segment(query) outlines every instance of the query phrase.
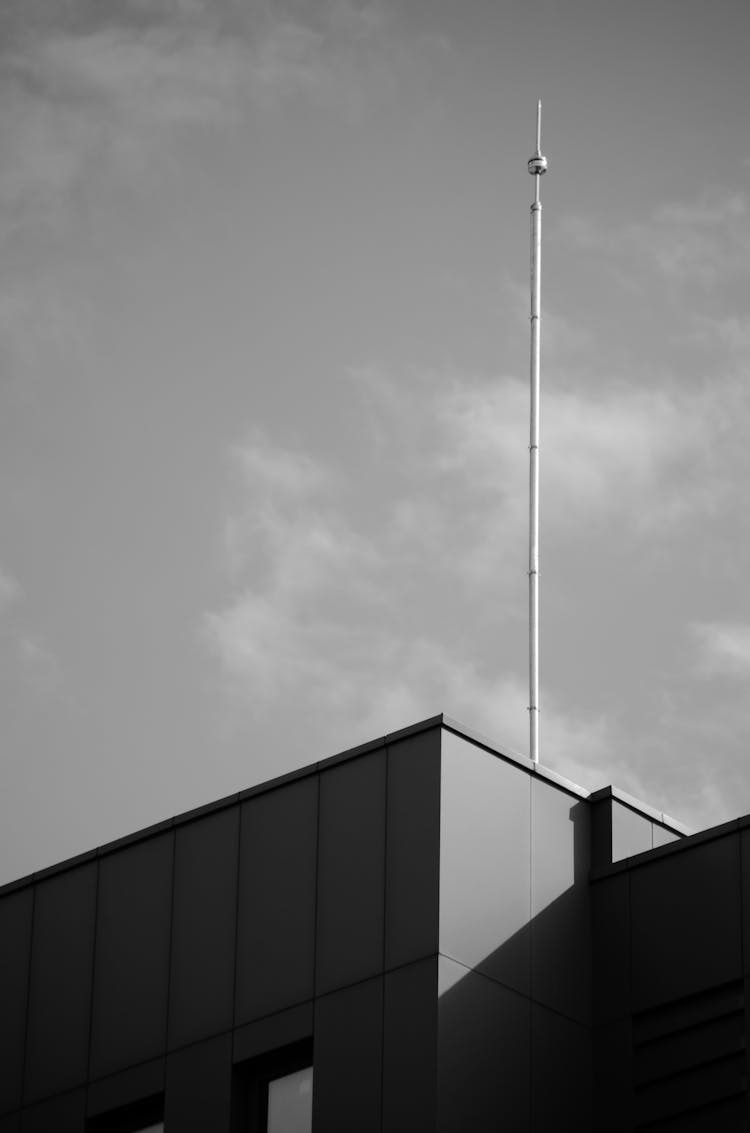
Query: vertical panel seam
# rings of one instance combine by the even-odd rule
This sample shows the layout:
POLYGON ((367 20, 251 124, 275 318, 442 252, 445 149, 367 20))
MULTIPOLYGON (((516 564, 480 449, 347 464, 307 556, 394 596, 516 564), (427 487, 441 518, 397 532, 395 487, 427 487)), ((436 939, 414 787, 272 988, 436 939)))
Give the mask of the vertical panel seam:
POLYGON ((316 827, 315 858, 313 946, 313 980, 312 989, 314 1006, 318 995, 318 946, 319 924, 319 888, 320 866, 320 831, 322 787, 322 775, 319 771, 316 776, 317 784, 316 827))
POLYGON ((632 870, 628 870, 626 876, 626 913, 628 925, 627 940, 628 945, 627 962, 628 1019, 629 1025, 628 1041, 629 1047, 627 1094, 628 1110, 632 1115, 634 1108, 633 1071, 633 950, 632 878, 632 870))
POLYGON ((389 830, 390 811, 388 785, 389 787, 389 772, 391 756, 391 748, 386 743, 385 750, 384 802, 383 876, 383 883, 382 906, 383 907, 381 965, 382 970, 381 1001, 381 1056, 380 1079, 380 1123, 381 1133, 385 1133, 384 1127, 385 1113, 383 1104, 385 1075, 384 1071, 385 1061, 385 980, 386 958, 386 927, 387 905, 389 830))
POLYGON ((91 1066, 93 1042, 93 1028, 97 962, 99 935, 99 911, 101 872, 101 859, 97 856, 96 863, 96 878, 94 908, 94 921, 93 944, 91 964, 91 980, 89 1014, 89 1026, 86 1075, 86 1109, 88 1113, 89 1085, 91 1077, 91 1066))
MULTIPOLYGON (((740 976, 742 985, 743 1005, 743 1018, 745 1033, 747 1033, 748 1015, 748 1005, 746 993, 745 933, 745 901, 742 844, 743 837, 742 832, 738 828, 737 835, 738 875, 739 881, 739 921, 740 943, 740 976)), ((745 1042, 745 1082, 749 1081, 750 1065, 750 1049, 745 1042)), ((748 1104, 747 1085, 745 1091, 745 1111, 747 1119, 748 1104)))
POLYGON ((440 1084, 440 1015, 439 992, 439 973, 442 942, 441 936, 442 894, 442 815, 443 793, 443 743, 444 729, 442 724, 438 731, 438 792, 437 853, 438 857, 437 882, 437 932, 435 966, 435 1032, 434 1055, 435 1074, 434 1079, 435 1086, 434 1097, 434 1124, 436 1133, 438 1124, 440 1084))
POLYGON ((235 919, 232 1004, 232 1051, 234 1055, 234 1029, 239 1025, 238 998, 239 939, 240 925, 240 906, 242 851, 243 812, 246 804, 238 799, 236 804, 237 810, 237 848, 235 898, 235 919))
POLYGON ((27 962, 27 978, 25 1002, 23 1048, 21 1070, 20 1093, 19 1100, 22 1106, 25 1102, 28 1049, 30 1004, 31 1000, 32 965, 34 932, 38 883, 34 882, 31 893, 31 910, 27 962))
MULTIPOLYGON (((163 1039, 163 1051, 165 1059, 168 1047, 172 992, 172 973, 174 925, 175 891, 176 859, 176 850, 177 832, 173 827, 172 832, 172 851, 170 897, 170 915, 168 957, 166 1006, 163 1039)), ((165 1064, 165 1085, 166 1083, 166 1062, 165 1064)))
POLYGON ((316 1133, 316 1126, 318 1107, 317 1100, 318 1096, 315 1085, 316 1033, 318 1014, 317 979, 318 921, 318 901, 320 866, 320 823, 321 801, 321 785, 322 775, 319 770, 316 774, 316 823, 315 846, 315 863, 313 913, 313 966, 312 999, 313 1053, 313 1096, 312 1133, 316 1133))

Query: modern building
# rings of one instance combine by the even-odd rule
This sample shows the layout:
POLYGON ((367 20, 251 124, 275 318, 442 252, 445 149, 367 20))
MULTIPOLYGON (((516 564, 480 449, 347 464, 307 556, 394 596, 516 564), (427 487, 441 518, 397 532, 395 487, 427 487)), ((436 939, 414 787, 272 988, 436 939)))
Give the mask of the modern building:
POLYGON ((742 899, 750 873, 750 818, 692 836, 670 818, 608 787, 591 795, 535 763, 499 751, 442 715, 155 826, 0 889, 0 1133, 121 1133, 164 1128, 170 1133, 490 1133, 741 1130, 748 1121, 745 982, 750 963, 750 906, 742 899))

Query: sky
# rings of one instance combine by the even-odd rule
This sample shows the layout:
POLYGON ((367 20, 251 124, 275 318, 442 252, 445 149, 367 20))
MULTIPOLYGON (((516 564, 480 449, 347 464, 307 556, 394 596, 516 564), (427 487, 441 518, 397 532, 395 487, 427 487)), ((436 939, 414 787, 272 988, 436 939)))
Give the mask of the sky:
POLYGON ((541 477, 541 763, 592 791, 611 782, 698 829, 750 811, 750 508, 750 137, 747 65, 750 7, 741 0, 230 0, 4 0, 0 13, 0 881, 10 880, 159 820, 443 711, 507 749, 527 753, 527 563, 529 206, 537 97, 544 102, 541 477))

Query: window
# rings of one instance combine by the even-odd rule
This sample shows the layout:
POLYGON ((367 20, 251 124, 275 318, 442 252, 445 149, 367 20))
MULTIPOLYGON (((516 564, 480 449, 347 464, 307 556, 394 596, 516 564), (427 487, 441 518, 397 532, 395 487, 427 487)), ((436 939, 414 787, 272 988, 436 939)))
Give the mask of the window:
POLYGON ((312 1133, 313 1077, 312 1041, 305 1040, 260 1056, 236 1067, 236 1105, 238 1112, 237 1128, 246 1133, 312 1133))
POLYGON ((268 1081, 267 1090, 267 1133, 312 1133, 312 1111, 313 1067, 310 1065, 294 1072, 268 1081))

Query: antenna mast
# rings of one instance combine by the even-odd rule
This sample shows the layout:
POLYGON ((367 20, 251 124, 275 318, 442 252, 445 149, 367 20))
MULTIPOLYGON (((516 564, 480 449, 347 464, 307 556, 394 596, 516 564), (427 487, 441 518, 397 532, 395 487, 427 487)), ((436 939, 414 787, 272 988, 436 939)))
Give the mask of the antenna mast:
POLYGON ((537 107, 536 140, 536 153, 528 162, 528 171, 534 178, 534 200, 531 205, 530 339, 530 431, 529 454, 529 563, 528 568, 529 590, 529 704, 530 758, 535 763, 539 761, 539 495, 539 440, 541 284, 541 231, 542 209, 540 198, 540 177, 547 171, 547 159, 541 154, 541 99, 537 107))

